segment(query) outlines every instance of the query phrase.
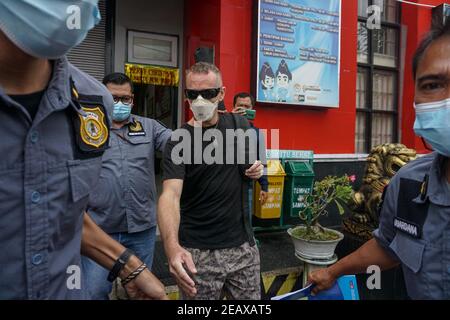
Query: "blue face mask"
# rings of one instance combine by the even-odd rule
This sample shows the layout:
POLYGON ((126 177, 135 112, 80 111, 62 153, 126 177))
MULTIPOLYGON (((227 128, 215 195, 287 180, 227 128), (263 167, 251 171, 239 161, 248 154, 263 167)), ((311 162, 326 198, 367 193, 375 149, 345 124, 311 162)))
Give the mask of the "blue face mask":
POLYGON ((446 157, 450 157, 450 99, 429 103, 414 105, 416 113, 416 119, 414 125, 414 130, 417 135, 420 136, 428 143, 432 146, 433 150, 446 157))
POLYGON ((49 59, 55 59, 64 55, 71 49, 76 46, 84 40, 89 30, 93 28, 101 19, 97 5, 99 0, 75 0, 69 1, 59 0, 47 1, 25 0, 2 0, 0 3, 0 30, 19 48, 30 55, 35 57, 49 59))
POLYGON ((126 120, 130 117, 131 111, 131 107, 130 105, 126 105, 119 101, 120 102, 114 104, 113 115, 113 120, 117 122, 121 122, 126 120))

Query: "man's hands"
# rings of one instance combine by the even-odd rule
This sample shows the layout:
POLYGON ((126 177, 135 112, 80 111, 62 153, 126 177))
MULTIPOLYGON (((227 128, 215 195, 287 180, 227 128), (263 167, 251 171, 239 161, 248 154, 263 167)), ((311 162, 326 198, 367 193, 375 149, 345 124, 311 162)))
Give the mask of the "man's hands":
POLYGON ((238 114, 244 116, 245 116, 246 112, 246 109, 244 108, 234 108, 232 111, 232 113, 238 114))
POLYGON ((367 271, 367 267, 373 265, 379 266, 381 270, 387 270, 399 265, 400 261, 390 254, 379 244, 375 238, 374 237, 351 254, 343 258, 328 268, 319 270, 311 273, 309 276, 309 283, 313 283, 317 286, 311 291, 314 293, 330 288, 341 275, 348 274, 359 274, 367 271))
MULTIPOLYGON (((92 259, 105 268, 109 270, 113 267, 115 261, 125 249, 122 245, 113 239, 97 226, 93 220, 85 212, 83 222, 83 228, 81 248, 81 253, 86 256, 92 259)), ((126 286, 129 296, 133 299, 167 299, 163 285, 149 270, 145 270, 140 274, 126 286)), ((119 274, 121 279, 125 279, 128 275, 137 269, 143 263, 137 257, 132 255, 119 274)))
POLYGON ((171 250, 168 254, 169 264, 169 268, 170 272, 174 277, 177 281, 178 285, 183 292, 190 297, 194 297, 197 292, 193 278, 197 272, 193 261, 192 256, 189 252, 180 246, 175 247, 177 248, 171 250))
POLYGON ((319 293, 319 292, 330 288, 333 286, 337 279, 332 273, 329 268, 324 268, 326 269, 321 269, 314 271, 308 275, 308 283, 312 283, 315 284, 314 288, 312 289, 312 293, 315 294, 319 293))
POLYGON ((269 193, 261 190, 260 193, 259 199, 262 206, 263 205, 266 203, 266 202, 268 198, 269 193))
POLYGON ((261 162, 262 161, 257 160, 250 168, 245 171, 245 175, 249 178, 254 180, 258 180, 264 173, 264 167, 261 162))
MULTIPOLYGON (((137 300, 168 300, 165 290, 164 286, 148 269, 144 269, 136 278, 132 280, 124 287, 130 299, 137 300)), ((129 274, 139 267, 142 263, 136 256, 132 256, 127 264, 120 274, 121 278, 123 279, 129 274)))
POLYGON ((130 299, 137 300, 168 300, 164 287, 161 283, 152 285, 152 281, 154 284, 154 279, 157 280, 151 272, 146 268, 140 275, 125 286, 125 289, 130 299))

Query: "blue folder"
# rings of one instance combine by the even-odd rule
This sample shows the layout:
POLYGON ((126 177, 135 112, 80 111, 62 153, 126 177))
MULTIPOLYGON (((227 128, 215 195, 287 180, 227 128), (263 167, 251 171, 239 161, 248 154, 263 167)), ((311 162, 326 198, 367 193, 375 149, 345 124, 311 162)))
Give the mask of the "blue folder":
POLYGON ((316 295, 312 295, 311 292, 314 287, 314 284, 310 284, 310 285, 300 290, 289 293, 271 298, 271 300, 359 300, 359 297, 356 279, 355 275, 347 275, 339 278, 335 283, 332 288, 320 292, 316 295))

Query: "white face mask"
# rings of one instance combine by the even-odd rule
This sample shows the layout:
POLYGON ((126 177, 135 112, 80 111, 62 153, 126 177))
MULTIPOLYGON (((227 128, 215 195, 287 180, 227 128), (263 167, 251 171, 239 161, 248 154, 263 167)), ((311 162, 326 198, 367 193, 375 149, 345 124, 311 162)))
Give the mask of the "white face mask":
POLYGON ((191 102, 190 107, 194 115, 195 120, 203 122, 211 120, 213 118, 215 110, 217 109, 219 101, 212 102, 209 100, 204 99, 200 94, 196 99, 191 102))

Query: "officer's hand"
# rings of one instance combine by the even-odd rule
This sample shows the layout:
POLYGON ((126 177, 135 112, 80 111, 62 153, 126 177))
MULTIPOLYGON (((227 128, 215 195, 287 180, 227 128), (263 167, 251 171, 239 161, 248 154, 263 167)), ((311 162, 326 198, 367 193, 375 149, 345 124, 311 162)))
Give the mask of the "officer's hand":
POLYGON ((225 110, 218 110, 219 115, 220 114, 224 114, 228 112, 225 110))
POLYGON ((178 285, 185 294, 191 297, 195 296, 197 292, 193 278, 197 272, 191 254, 186 250, 180 246, 169 253, 169 268, 170 272, 174 277, 177 281, 178 285))
POLYGON ((268 192, 263 191, 261 190, 259 199, 262 206, 263 205, 266 203, 266 202, 268 198, 268 192))
POLYGON ((137 300, 168 300, 165 290, 164 285, 147 269, 146 269, 133 280, 126 284, 125 289, 130 299, 137 300))
POLYGON ((326 269, 320 269, 313 272, 309 274, 308 279, 308 284, 313 283, 315 284, 314 288, 312 289, 312 293, 315 294, 319 293, 320 291, 325 290, 331 288, 334 284, 336 280, 336 279, 331 273, 328 268, 324 268, 326 269))
POLYGON ((244 108, 234 108, 232 111, 232 113, 239 114, 243 116, 245 116, 246 112, 244 108))
POLYGON ((264 171, 264 167, 261 162, 257 160, 250 168, 245 171, 245 175, 249 178, 255 180, 257 180, 263 175, 264 171))

